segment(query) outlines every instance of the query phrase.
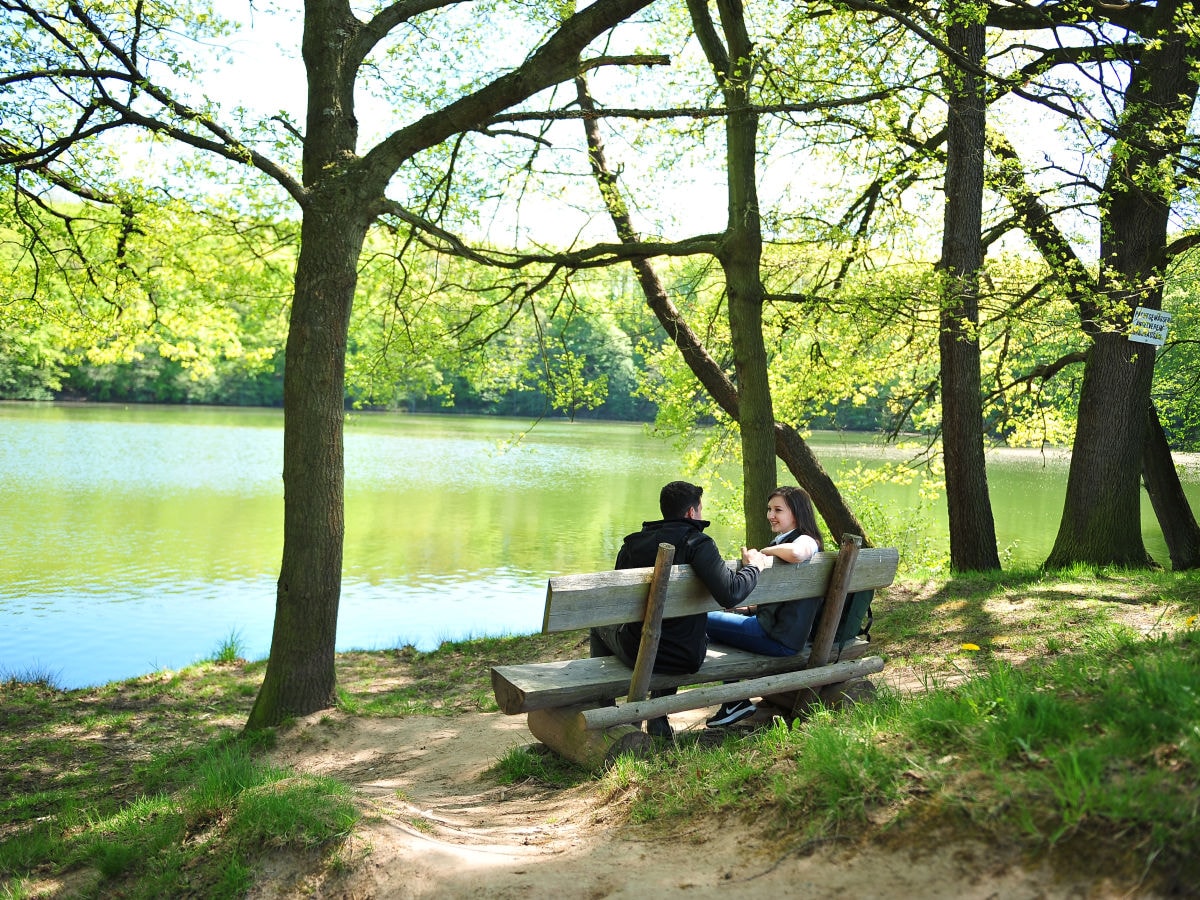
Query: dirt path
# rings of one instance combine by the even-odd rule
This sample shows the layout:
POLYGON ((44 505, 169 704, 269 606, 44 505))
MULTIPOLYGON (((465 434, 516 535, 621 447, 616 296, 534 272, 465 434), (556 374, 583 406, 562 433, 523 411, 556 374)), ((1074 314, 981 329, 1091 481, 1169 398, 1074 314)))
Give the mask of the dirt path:
MULTIPOLYGON (((263 874, 256 897, 406 898, 410 897, 553 898, 647 898, 660 896, 778 898, 965 898, 1100 898, 1132 896, 1127 890, 1093 878, 1062 881, 1044 864, 1027 869, 1014 854, 980 844, 935 842, 926 849, 840 846, 800 847, 763 840, 745 823, 704 821, 663 834, 624 822, 621 798, 596 797, 594 784, 561 791, 532 786, 497 786, 482 774, 512 746, 532 742, 522 717, 480 714, 443 718, 366 719, 322 712, 281 733, 275 759, 302 770, 333 776, 355 787, 376 813, 363 820, 341 872, 318 877, 302 873, 295 859, 276 859, 263 874)), ((701 722, 673 716, 675 727, 703 727, 701 722)))

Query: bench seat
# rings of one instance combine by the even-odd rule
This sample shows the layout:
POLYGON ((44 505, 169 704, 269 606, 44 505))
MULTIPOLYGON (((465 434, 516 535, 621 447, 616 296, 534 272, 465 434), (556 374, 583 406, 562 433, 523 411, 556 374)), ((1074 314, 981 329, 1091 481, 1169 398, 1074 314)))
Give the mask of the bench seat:
MULTIPOLYGON (((606 701, 623 696, 628 692, 632 670, 613 656, 493 667, 492 686, 498 705, 505 714, 518 714, 533 710, 606 701)), ((714 643, 709 646, 704 664, 697 673, 680 675, 653 674, 650 683, 651 690, 767 676, 805 668, 812 646, 791 657, 771 657, 714 643)), ((843 646, 832 661, 857 659, 865 655, 871 645, 866 641, 856 639, 843 646)))

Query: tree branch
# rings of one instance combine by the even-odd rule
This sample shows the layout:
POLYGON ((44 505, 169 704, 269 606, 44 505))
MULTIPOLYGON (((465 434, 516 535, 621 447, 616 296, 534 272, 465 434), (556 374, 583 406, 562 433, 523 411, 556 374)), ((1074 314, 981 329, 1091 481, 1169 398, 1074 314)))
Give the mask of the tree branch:
MULTIPOLYGON (((695 119, 723 117, 730 115, 732 111, 727 107, 682 107, 654 110, 635 108, 607 108, 594 106, 587 110, 571 108, 558 110, 518 112, 501 114, 489 119, 489 124, 549 120, 577 120, 622 118, 640 120, 651 120, 677 118, 691 118, 695 119)), ((892 91, 881 90, 855 96, 797 103, 781 103, 754 105, 748 108, 753 112, 763 114, 788 113, 805 113, 851 106, 857 106, 883 99, 891 95, 892 91)))

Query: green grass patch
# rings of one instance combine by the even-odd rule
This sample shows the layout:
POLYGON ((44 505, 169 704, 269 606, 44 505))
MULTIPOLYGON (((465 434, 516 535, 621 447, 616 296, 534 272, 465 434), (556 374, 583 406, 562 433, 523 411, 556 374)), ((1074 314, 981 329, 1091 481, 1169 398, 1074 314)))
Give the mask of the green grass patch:
POLYGON ((220 664, 242 663, 245 649, 244 642, 240 630, 232 629, 228 635, 217 645, 211 658, 212 662, 220 664))
POLYGON ((1015 835, 1032 850, 1043 851, 1082 836, 1097 847, 1136 848, 1141 866, 1157 860, 1195 873, 1200 835, 1200 703, 1200 632, 1189 630, 1149 639, 1124 628, 1107 626, 1080 635, 1078 652, 1022 663, 991 661, 979 675, 956 686, 903 697, 885 690, 877 700, 837 712, 823 710, 790 728, 783 724, 717 748, 696 745, 651 760, 625 761, 605 776, 613 789, 636 790, 632 814, 637 821, 698 817, 717 811, 753 810, 757 822, 804 839, 868 825, 883 816, 896 826, 927 820, 931 810, 988 831, 1015 835))
POLYGON ((511 784, 532 783, 555 788, 571 787, 591 779, 592 774, 537 745, 511 747, 490 770, 491 775, 501 784, 511 784))
POLYGON ((332 780, 293 773, 257 759, 253 742, 226 736, 184 753, 168 753, 162 764, 143 765, 141 772, 159 774, 147 780, 162 783, 164 770, 172 771, 170 789, 135 794, 124 800, 94 799, 80 803, 62 796, 49 814, 7 831, 0 845, 0 874, 14 884, 25 883, 34 871, 64 873, 83 867, 96 872, 98 893, 134 897, 189 896, 241 896, 249 885, 249 863, 268 848, 287 847, 306 850, 333 846, 347 837, 360 816, 346 787, 332 780))

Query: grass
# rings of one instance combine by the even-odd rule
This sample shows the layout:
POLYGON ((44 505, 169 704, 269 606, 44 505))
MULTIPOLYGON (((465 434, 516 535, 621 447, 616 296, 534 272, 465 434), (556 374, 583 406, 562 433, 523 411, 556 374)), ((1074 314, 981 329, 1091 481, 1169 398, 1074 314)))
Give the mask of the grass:
MULTIPOLYGON (((1185 888, 1195 880, 1200 848, 1200 691, 1199 576, 1185 574, 1078 570, 1053 576, 1034 571, 903 583, 877 600, 873 636, 892 673, 909 672, 924 688, 914 693, 882 690, 875 701, 839 711, 818 708, 806 721, 728 737, 718 747, 686 736, 674 749, 649 759, 624 759, 598 777, 531 748, 511 750, 496 763, 491 777, 500 783, 554 789, 589 787, 640 826, 671 832, 701 816, 753 817, 754 832, 797 844, 851 835, 928 845, 940 829, 1063 859, 1075 847, 1081 857, 1185 888)), ((75 896, 244 896, 265 853, 301 854, 315 870, 346 871, 357 859, 349 836, 361 814, 346 786, 269 764, 265 754, 271 735, 241 737, 265 664, 245 661, 235 632, 207 663, 80 691, 61 691, 48 671, 0 680, 0 899, 60 893, 75 896)), ((583 634, 451 641, 429 654, 411 649, 338 654, 339 706, 356 716, 452 715, 495 710, 488 677, 489 665, 579 656, 587 652, 583 634)))
POLYGON ((895 836, 911 830, 915 844, 928 844, 934 827, 1017 844, 1028 852, 1097 860, 1135 880, 1149 867, 1167 883, 1193 884, 1200 873, 1200 680, 1200 632, 1195 629, 1200 583, 1194 575, 1072 572, 1068 586, 1045 574, 959 579, 886 605, 887 641, 881 648, 890 659, 928 671, 933 688, 910 695, 883 689, 875 701, 839 711, 823 709, 793 727, 778 720, 775 727, 713 748, 696 743, 655 758, 623 761, 605 776, 612 790, 632 797, 632 819, 664 827, 713 813, 745 814, 800 843, 885 828, 895 836), (962 651, 969 638, 979 650, 962 651))
POLYGON ((493 768, 493 774, 499 784, 519 784, 529 782, 556 788, 572 787, 590 778, 590 773, 538 745, 511 747, 497 762, 493 768))
POLYGON ((243 896, 251 884, 246 861, 261 856, 265 848, 307 849, 336 846, 348 836, 360 815, 347 788, 331 780, 292 773, 258 760, 253 740, 226 735, 171 756, 170 766, 155 758, 141 774, 135 765, 132 780, 154 788, 146 792, 131 787, 123 796, 91 796, 82 802, 65 793, 56 796, 43 792, 37 806, 6 804, 2 818, 13 823, 0 843, 0 873, 9 879, 3 889, 8 896, 21 896, 39 882, 54 881, 65 872, 78 871, 85 873, 69 893, 81 896, 161 897, 166 896, 243 896))
MULTIPOLYGON (((88 897, 243 896, 251 884, 254 864, 270 851, 315 854, 315 865, 334 871, 345 868, 353 855, 345 842, 360 814, 347 787, 333 780, 303 775, 267 764, 263 752, 271 733, 249 738, 240 735, 262 678, 266 663, 245 661, 236 631, 215 650, 212 660, 177 672, 165 671, 85 690, 63 691, 45 670, 8 675, 0 684, 0 897, 4 900, 53 892, 88 897), (53 888, 66 879, 70 889, 53 888)), ((578 635, 562 637, 508 638, 449 643, 426 655, 405 647, 394 651, 340 654, 337 661, 341 704, 354 714, 366 716, 449 715, 496 709, 490 690, 489 665, 497 661, 576 655, 583 644, 578 635)))
POLYGON ((215 649, 211 661, 218 663, 230 664, 243 661, 245 649, 244 642, 240 631, 232 628, 228 636, 221 641, 215 649))

